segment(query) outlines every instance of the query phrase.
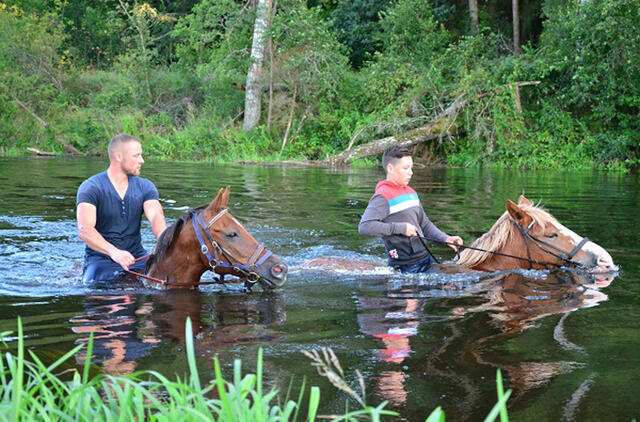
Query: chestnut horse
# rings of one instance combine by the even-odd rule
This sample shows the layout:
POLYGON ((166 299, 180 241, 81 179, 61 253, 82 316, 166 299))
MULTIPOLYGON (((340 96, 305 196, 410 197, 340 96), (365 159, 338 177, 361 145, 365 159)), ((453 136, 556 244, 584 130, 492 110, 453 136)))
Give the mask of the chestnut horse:
POLYGON ((258 242, 245 228, 240 222, 229 213, 227 207, 230 190, 228 186, 225 190, 221 189, 211 203, 190 210, 164 231, 158 240, 155 251, 147 259, 145 275, 138 275, 144 278, 159 282, 168 287, 177 288, 193 288, 203 284, 223 283, 225 274, 235 276, 245 281, 245 288, 250 289, 257 281, 265 288, 274 288, 282 286, 286 282, 287 265, 258 242), (212 271, 221 277, 214 282, 200 282, 200 278, 207 271, 212 271))
POLYGON ((490 230, 479 238, 468 248, 461 252, 456 264, 461 267, 490 272, 522 268, 535 269, 547 269, 567 265, 575 265, 585 268, 603 271, 611 271, 615 269, 611 255, 601 247, 587 238, 583 238, 560 223, 548 212, 521 195, 517 205, 510 200, 506 200, 506 211, 496 222, 490 230))
MULTIPOLYGON (((506 200, 506 210, 489 231, 476 240, 471 246, 464 247, 457 261, 433 267, 449 272, 459 269, 470 269, 490 272, 520 269, 549 269, 565 266, 576 266, 593 270, 610 272, 616 270, 610 254, 601 247, 587 238, 583 238, 561 224, 548 212, 521 195, 517 205, 510 200, 506 200)), ((315 259, 302 264, 302 268, 311 269, 366 271, 381 266, 370 262, 348 260, 344 258, 327 257, 315 259)))

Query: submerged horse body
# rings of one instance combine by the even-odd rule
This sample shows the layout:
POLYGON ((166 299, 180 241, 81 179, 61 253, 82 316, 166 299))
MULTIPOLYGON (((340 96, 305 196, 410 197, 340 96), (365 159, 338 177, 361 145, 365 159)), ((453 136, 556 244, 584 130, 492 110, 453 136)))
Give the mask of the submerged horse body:
MULTIPOLYGON (((457 260, 440 266, 433 266, 448 272, 453 271, 476 270, 488 272, 522 269, 549 269, 564 266, 577 266, 591 270, 610 272, 616 269, 609 253, 600 246, 586 238, 580 236, 561 224, 548 212, 521 195, 517 204, 509 200, 506 201, 506 210, 489 231, 476 240, 473 244, 462 251, 457 260)), ((356 271, 371 270, 382 265, 375 263, 349 260, 344 258, 324 257, 305 262, 301 267, 309 269, 325 269, 329 270, 344 269, 356 271)))
POLYGON ((220 189, 217 196, 211 203, 190 210, 181 217, 160 236, 155 251, 147 260, 144 278, 156 281, 173 288, 193 288, 203 284, 211 284, 216 282, 200 282, 201 276, 207 271, 212 271, 220 276, 217 282, 224 282, 224 275, 236 276, 245 281, 245 286, 249 287, 258 282, 265 288, 274 288, 282 286, 286 282, 287 265, 257 241, 245 228, 242 224, 229 213, 227 207, 230 191, 228 186, 225 190, 220 189))

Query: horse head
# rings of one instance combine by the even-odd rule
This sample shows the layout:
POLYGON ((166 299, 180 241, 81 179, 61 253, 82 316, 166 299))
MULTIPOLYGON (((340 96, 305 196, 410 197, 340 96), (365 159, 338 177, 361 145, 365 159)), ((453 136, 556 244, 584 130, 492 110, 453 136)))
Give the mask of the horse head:
POLYGON ((151 255, 147 261, 146 274, 154 278, 163 280, 170 286, 191 288, 198 285, 200 278, 205 271, 210 270, 221 275, 233 275, 252 283, 260 282, 263 287, 274 288, 282 286, 286 282, 287 265, 257 241, 236 218, 230 214, 227 207, 230 191, 229 187, 219 190, 217 196, 208 204, 191 210, 181 217, 160 236, 155 253, 151 255))
POLYGON ((228 265, 218 265, 214 270, 220 274, 230 274, 240 277, 253 276, 264 286, 271 288, 279 287, 285 284, 288 267, 284 262, 262 246, 257 241, 236 218, 229 213, 227 208, 230 192, 229 185, 224 190, 220 189, 215 199, 202 210, 203 221, 207 221, 205 234, 210 234, 219 247, 220 257, 228 265))
POLYGON ((458 265, 487 271, 506 270, 521 268, 543 269, 568 264, 572 264, 598 271, 614 271, 615 267, 611 255, 599 245, 577 234, 560 223, 548 212, 521 195, 517 204, 510 200, 506 200, 506 211, 498 220, 490 230, 474 242, 472 246, 486 251, 465 250, 461 253, 458 265))

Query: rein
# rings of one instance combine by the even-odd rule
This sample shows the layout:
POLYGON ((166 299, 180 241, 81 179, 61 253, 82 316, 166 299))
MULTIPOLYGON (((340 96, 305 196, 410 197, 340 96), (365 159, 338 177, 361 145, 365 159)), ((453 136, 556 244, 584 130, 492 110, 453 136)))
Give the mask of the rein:
MULTIPOLYGON (((174 283, 131 270, 125 270, 126 272, 156 283, 166 286, 174 286, 195 288, 201 285, 220 284, 234 284, 244 280, 244 290, 249 293, 253 286, 260 280, 260 276, 255 270, 262 264, 273 254, 261 244, 258 245, 246 265, 241 263, 226 249, 215 240, 210 232, 210 227, 219 219, 229 211, 225 207, 215 215, 212 219, 205 223, 202 211, 195 213, 192 218, 192 224, 197 238, 200 245, 200 250, 207 260, 209 267, 206 269, 215 273, 216 268, 221 268, 230 269, 235 272, 242 274, 242 278, 238 281, 224 281, 224 274, 219 274, 215 281, 186 283, 174 283), (213 250, 215 258, 211 253, 200 232, 201 228, 205 234, 213 250), (226 260, 222 262, 220 255, 226 260)), ((134 263, 146 258, 152 254, 149 254, 138 258, 134 262, 134 263)))
POLYGON ((533 264, 541 265, 549 269, 549 266, 561 267, 564 265, 574 265, 577 267, 585 267, 582 263, 571 260, 589 240, 586 236, 572 250, 568 252, 536 237, 530 234, 529 231, 535 223, 533 220, 526 229, 522 228, 518 223, 512 220, 524 238, 527 251, 527 257, 523 257, 485 249, 464 245, 460 245, 455 243, 438 241, 434 239, 426 238, 422 236, 418 236, 428 253, 439 263, 439 262, 431 252, 424 241, 427 240, 436 243, 449 245, 458 247, 457 254, 459 257, 459 249, 469 249, 492 254, 525 261, 529 262, 529 269, 533 269, 533 264), (535 260, 531 258, 529 243, 530 241, 541 250, 563 261, 562 264, 552 262, 535 260), (560 253, 553 252, 546 248, 554 249, 560 253))
MULTIPOLYGON (((198 281, 198 282, 186 284, 187 283, 175 283, 164 280, 138 272, 131 270, 123 270, 130 274, 143 278, 147 280, 152 281, 167 287, 175 286, 179 286, 183 287, 187 286, 193 288, 197 287, 201 285, 222 284, 227 284, 238 283, 235 281, 227 281, 216 279, 215 281, 203 282, 198 281)), ((134 263, 149 257, 153 254, 148 254, 138 258, 134 260, 134 263)))

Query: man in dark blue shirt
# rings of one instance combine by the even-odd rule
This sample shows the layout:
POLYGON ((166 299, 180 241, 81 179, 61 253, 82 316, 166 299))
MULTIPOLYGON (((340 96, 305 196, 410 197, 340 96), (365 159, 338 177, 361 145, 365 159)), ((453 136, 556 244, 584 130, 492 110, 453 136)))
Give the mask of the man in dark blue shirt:
POLYGON ((153 183, 139 176, 143 161, 141 141, 132 135, 120 134, 111 139, 108 149, 110 164, 107 170, 91 177, 83 182, 78 190, 76 203, 77 207, 77 220, 79 235, 86 245, 83 272, 83 282, 102 281, 112 280, 122 274, 123 270, 134 269, 139 271, 144 268, 144 260, 134 263, 135 259, 146 254, 141 242, 140 232, 142 212, 147 218, 157 239, 167 227, 158 192, 153 183))

